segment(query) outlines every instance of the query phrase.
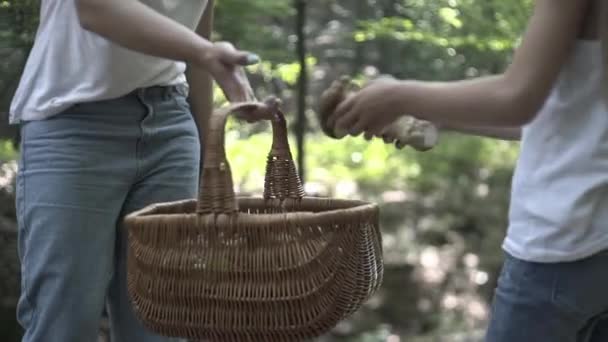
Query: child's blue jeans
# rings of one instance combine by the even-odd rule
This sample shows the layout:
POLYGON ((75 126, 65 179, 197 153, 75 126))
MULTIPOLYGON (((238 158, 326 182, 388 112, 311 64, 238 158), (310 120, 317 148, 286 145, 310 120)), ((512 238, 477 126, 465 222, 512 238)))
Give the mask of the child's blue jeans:
POLYGON ((524 261, 507 255, 498 283, 494 299, 491 321, 485 342, 608 342, 608 252, 604 252, 579 261, 560 263, 536 263, 524 261))
POLYGON ((76 105, 52 118, 22 124, 22 147, 17 189, 17 200, 19 231, 19 251, 22 267, 22 291, 17 312, 18 320, 25 330, 24 342, 95 342, 104 305, 108 304, 113 342, 157 342, 170 340, 148 332, 134 316, 126 291, 126 235, 120 224, 124 215, 152 203, 194 198, 197 192, 200 152, 198 133, 187 103, 185 86, 146 88, 117 99, 76 105))

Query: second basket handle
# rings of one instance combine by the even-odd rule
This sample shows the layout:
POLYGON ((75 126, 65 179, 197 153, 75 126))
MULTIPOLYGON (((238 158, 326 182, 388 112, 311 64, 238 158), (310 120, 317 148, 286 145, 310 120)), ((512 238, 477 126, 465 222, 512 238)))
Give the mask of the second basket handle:
POLYGON ((277 198, 282 200, 287 198, 300 199, 304 196, 304 192, 299 175, 295 166, 288 142, 287 127, 285 117, 282 111, 278 110, 272 122, 273 140, 271 150, 268 156, 265 175, 264 198, 269 199, 277 198))

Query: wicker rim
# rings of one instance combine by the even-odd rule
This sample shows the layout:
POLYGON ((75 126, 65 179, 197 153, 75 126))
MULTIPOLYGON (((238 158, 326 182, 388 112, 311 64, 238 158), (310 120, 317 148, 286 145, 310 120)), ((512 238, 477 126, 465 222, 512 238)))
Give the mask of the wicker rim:
MULTIPOLYGON (((299 222, 303 224, 318 224, 320 217, 325 223, 339 222, 344 216, 346 212, 353 216, 361 215, 361 221, 369 216, 370 210, 378 210, 377 204, 357 200, 335 199, 329 199, 309 197, 305 197, 298 200, 282 200, 274 199, 263 201, 270 206, 271 201, 280 201, 283 206, 288 207, 297 203, 299 207, 308 207, 319 208, 319 211, 312 211, 286 212, 279 214, 267 214, 239 212, 239 216, 243 216, 242 219, 246 219, 248 223, 252 228, 256 226, 282 225, 288 222, 299 222), (321 209, 333 206, 332 210, 321 209)), ((151 222, 172 214, 167 212, 169 208, 173 207, 177 204, 190 202, 190 199, 185 201, 166 203, 154 204, 133 213, 129 215, 128 219, 136 219, 140 221, 150 220, 151 222)), ((201 216, 198 212, 189 215, 199 215, 202 220, 210 220, 215 222, 215 224, 223 224, 230 225, 232 222, 231 213, 223 213, 216 215, 211 215, 201 216)), ((244 206, 250 206, 261 202, 261 199, 246 197, 235 197, 237 203, 241 203, 244 206)), ((182 212, 173 214, 175 215, 184 216, 182 212)))

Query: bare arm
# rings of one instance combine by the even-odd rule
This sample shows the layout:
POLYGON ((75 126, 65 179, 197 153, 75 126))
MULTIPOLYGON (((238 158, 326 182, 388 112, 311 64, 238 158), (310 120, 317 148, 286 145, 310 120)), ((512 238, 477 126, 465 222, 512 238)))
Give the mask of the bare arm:
MULTIPOLYGON (((199 34, 157 12, 136 0, 75 0, 77 7, 78 14, 82 27, 96 33, 121 46, 142 53, 162 58, 183 61, 187 62, 191 66, 195 66, 208 72, 218 84, 231 102, 247 101, 250 96, 250 91, 246 77, 241 66, 254 64, 259 62, 259 57, 254 54, 236 49, 228 42, 211 43, 204 35, 199 34)), ((203 25, 211 25, 211 17, 209 21, 203 20, 199 31, 203 32, 211 28, 203 25)), ((206 15, 212 15, 211 11, 206 11, 206 15)))
POLYGON ((83 28, 96 33, 126 48, 153 56, 192 63, 198 65, 204 65, 206 57, 213 45, 206 39, 180 24, 164 16, 138 1, 130 0, 73 0, 76 1, 78 15, 83 28))
POLYGON ((532 120, 544 104, 563 65, 570 56, 574 44, 580 31, 588 3, 588 0, 536 0, 535 9, 520 47, 516 51, 512 63, 503 74, 499 75, 451 82, 429 82, 413 80, 400 81, 387 79, 379 79, 371 82, 356 94, 343 101, 328 120, 328 125, 338 130, 346 131, 353 135, 357 135, 363 132, 376 135, 401 116, 408 113, 422 119, 450 127, 520 127, 532 120))
POLYGON ((534 12, 521 46, 515 53, 513 62, 503 75, 456 82, 435 83, 412 81, 401 82, 401 91, 403 104, 411 112, 431 121, 478 126, 517 126, 527 123, 533 118, 544 103, 563 65, 570 54, 573 45, 579 33, 588 1, 576 0, 537 0, 534 12))
POLYGON ((517 141, 521 139, 521 127, 493 127, 471 126, 443 125, 440 129, 447 131, 451 131, 465 134, 472 135, 489 138, 493 138, 502 140, 517 141))
MULTIPOLYGON (((208 121, 213 109, 213 80, 210 74, 205 70, 195 64, 189 64, 187 69, 186 74, 190 88, 190 95, 189 100, 199 131, 201 138, 206 131, 208 121)), ((195 32, 205 39, 210 40, 213 28, 214 12, 214 0, 208 0, 207 7, 195 32)))

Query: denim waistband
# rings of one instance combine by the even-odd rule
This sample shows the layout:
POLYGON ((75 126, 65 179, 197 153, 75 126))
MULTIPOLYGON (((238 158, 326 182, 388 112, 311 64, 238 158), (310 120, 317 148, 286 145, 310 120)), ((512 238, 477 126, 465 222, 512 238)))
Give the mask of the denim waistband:
POLYGON ((138 88, 127 95, 128 96, 144 96, 148 98, 153 98, 157 97, 161 98, 165 98, 169 97, 173 95, 180 95, 188 98, 189 92, 189 87, 187 83, 180 83, 180 84, 161 86, 154 86, 142 88, 138 88))

